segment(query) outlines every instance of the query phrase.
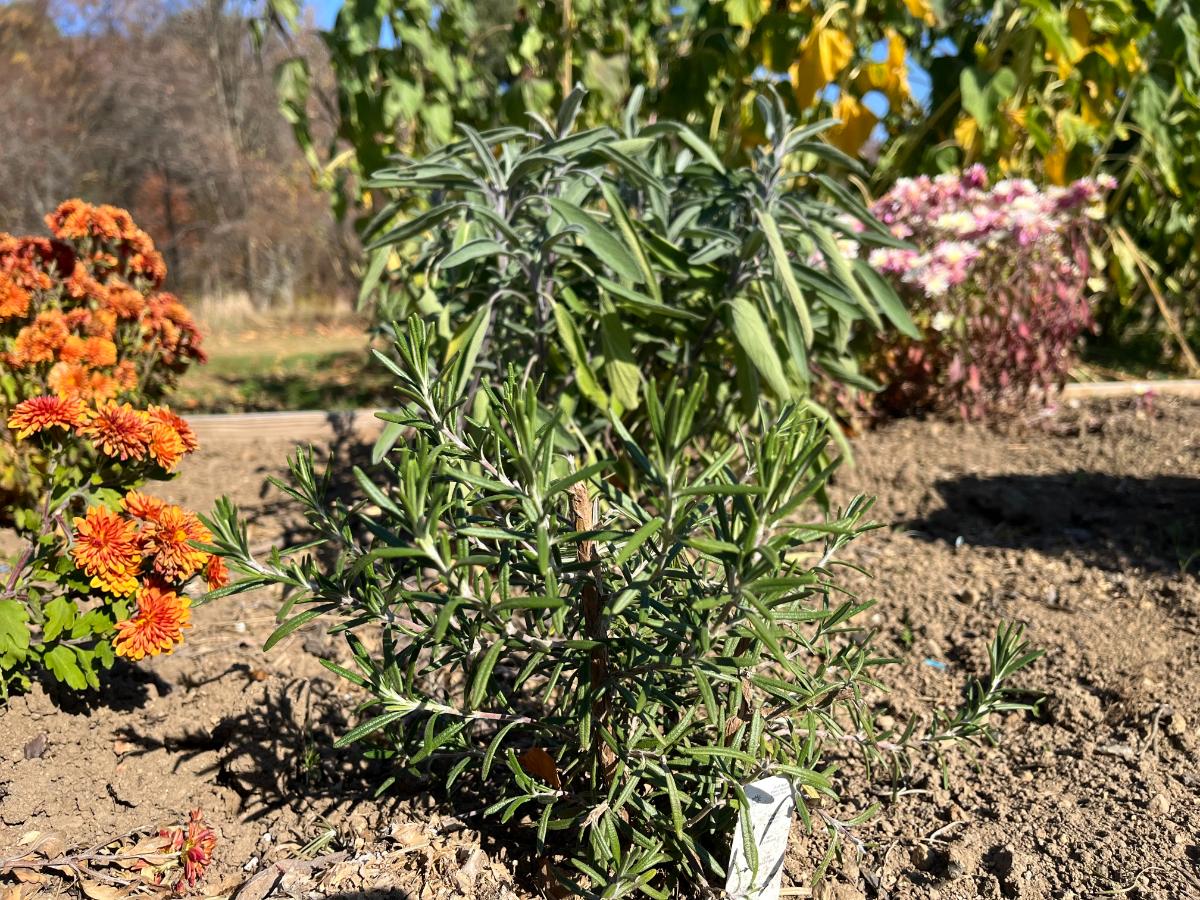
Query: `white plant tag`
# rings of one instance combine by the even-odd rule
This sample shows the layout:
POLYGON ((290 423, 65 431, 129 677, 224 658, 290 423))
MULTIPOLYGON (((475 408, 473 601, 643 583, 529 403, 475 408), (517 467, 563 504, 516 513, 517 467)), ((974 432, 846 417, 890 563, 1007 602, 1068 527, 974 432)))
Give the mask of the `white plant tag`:
POLYGON ((727 894, 735 900, 778 900, 784 861, 794 810, 794 799, 789 779, 779 776, 772 776, 746 785, 744 789, 749 803, 749 816, 758 857, 757 875, 753 872, 746 855, 743 837, 742 817, 739 816, 732 841, 726 886, 727 894))

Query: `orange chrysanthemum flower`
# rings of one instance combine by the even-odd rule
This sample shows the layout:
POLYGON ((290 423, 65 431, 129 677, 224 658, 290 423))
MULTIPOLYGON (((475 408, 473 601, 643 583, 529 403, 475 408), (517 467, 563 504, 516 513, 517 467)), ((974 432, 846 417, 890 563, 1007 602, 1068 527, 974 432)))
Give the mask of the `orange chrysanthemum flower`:
POLYGON ((230 581, 229 571, 224 561, 221 557, 214 554, 210 556, 209 561, 205 568, 205 579, 210 590, 215 590, 227 586, 230 581))
POLYGON ((120 386, 116 379, 106 373, 98 371, 91 371, 88 381, 87 395, 94 403, 105 403, 115 399, 119 392, 120 386))
POLYGON ((91 585, 118 596, 128 596, 138 588, 137 577, 142 559, 135 523, 104 507, 89 507, 85 517, 74 519, 75 533, 70 552, 78 568, 91 577, 91 585))
POLYGON ((109 285, 107 300, 107 306, 119 319, 136 319, 141 313, 145 306, 144 297, 137 291, 121 282, 109 285))
POLYGON ((151 585, 143 585, 138 589, 137 598, 138 613, 130 619, 115 624, 117 635, 113 643, 116 654, 135 661, 162 653, 170 653, 183 639, 183 629, 191 627, 190 621, 189 598, 179 596, 176 592, 151 585))
POLYGON ((163 500, 132 489, 123 497, 122 504, 127 513, 137 519, 152 521, 156 521, 167 504, 163 500))
POLYGON ((21 366, 53 361, 70 336, 65 318, 59 310, 50 310, 38 314, 34 322, 22 328, 18 333, 13 346, 12 356, 15 363, 21 366))
POLYGON ((186 581, 202 569, 209 560, 210 554, 191 546, 189 541, 210 542, 213 536, 194 514, 173 505, 164 505, 153 520, 148 520, 141 532, 142 549, 148 557, 153 557, 152 570, 168 582, 179 583, 186 581))
POLYGON ((139 460, 144 458, 151 439, 150 425, 144 412, 133 409, 129 403, 119 405, 110 401, 90 412, 87 424, 79 429, 79 435, 91 437, 94 445, 107 455, 124 460, 130 459, 139 460))
POLYGON ((115 365, 117 360, 117 348, 114 342, 102 336, 93 336, 86 339, 84 354, 85 361, 94 367, 109 367, 115 365))
POLYGON ((166 471, 171 471, 183 456, 185 452, 184 444, 180 435, 175 429, 168 425, 160 423, 151 424, 149 448, 150 456, 166 471))
POLYGON ((90 396, 89 385, 89 372, 85 367, 77 363, 59 362, 51 369, 47 379, 49 387, 60 397, 67 397, 84 398, 90 396))
POLYGON ((27 315, 30 301, 30 293, 23 287, 5 273, 0 270, 0 320, 17 317, 23 317, 27 315))
POLYGON ((88 335, 112 340, 116 330, 117 316, 114 311, 106 308, 92 311, 86 329, 88 335))
POLYGON ((172 411, 168 406, 151 404, 147 409, 147 417, 151 423, 167 425, 177 432, 187 453, 195 452, 200 446, 193 430, 185 419, 172 411))
POLYGON ((60 362, 65 363, 69 365, 82 363, 86 352, 86 343, 85 339, 75 334, 72 334, 67 337, 60 350, 58 356, 60 362))
POLYGON ((94 300, 101 303, 105 301, 107 296, 107 289, 91 275, 83 265, 76 265, 67 278, 63 282, 67 295, 77 300, 94 300))
POLYGON ((160 253, 151 248, 147 250, 132 253, 128 260, 128 268, 131 275, 144 278, 157 288, 165 279, 167 272, 165 262, 160 253))
POLYGON ((120 390, 125 391, 132 391, 137 387, 138 381, 138 375, 136 367, 131 360, 121 360, 113 369, 113 378, 120 390))
POLYGON ((26 438, 35 433, 54 427, 59 427, 69 430, 76 428, 84 421, 85 411, 83 404, 76 398, 67 398, 55 396, 40 396, 25 400, 15 406, 7 421, 8 428, 15 432, 18 440, 26 438))

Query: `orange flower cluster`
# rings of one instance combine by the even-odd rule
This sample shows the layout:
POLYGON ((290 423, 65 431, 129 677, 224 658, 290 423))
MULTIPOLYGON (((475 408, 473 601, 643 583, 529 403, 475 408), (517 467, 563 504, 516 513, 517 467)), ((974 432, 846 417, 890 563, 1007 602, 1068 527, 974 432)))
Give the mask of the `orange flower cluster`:
POLYGON ((64 201, 54 212, 47 215, 45 220, 53 235, 60 240, 79 244, 99 266, 113 269, 122 268, 135 276, 144 278, 157 288, 165 278, 166 266, 149 236, 137 226, 127 211, 108 205, 93 206, 77 199, 64 201))
POLYGON ((136 596, 137 614, 116 625, 118 634, 113 646, 118 654, 135 660, 169 651, 182 641, 182 629, 190 626, 189 600, 181 594, 182 585, 202 574, 211 590, 228 584, 228 572, 220 558, 192 546, 192 542, 211 543, 212 535, 195 514, 139 491, 129 491, 122 500, 124 514, 99 506, 90 507, 84 517, 74 518, 74 534, 70 552, 77 568, 88 576, 92 586, 117 597, 136 596))
POLYGON ((90 402, 157 396, 168 381, 192 363, 204 361, 199 334, 189 312, 175 296, 159 290, 167 271, 152 241, 124 210, 70 200, 46 217, 54 239, 0 235, 0 361, 15 372, 25 394, 49 392, 90 402))
POLYGON ((19 440, 56 427, 73 430, 78 436, 89 439, 95 450, 122 462, 151 460, 167 472, 172 471, 185 454, 195 452, 199 443, 189 424, 166 406, 152 404, 145 410, 134 409, 128 402, 120 405, 111 400, 94 407, 86 407, 78 397, 48 395, 30 398, 16 405, 6 423, 19 440))

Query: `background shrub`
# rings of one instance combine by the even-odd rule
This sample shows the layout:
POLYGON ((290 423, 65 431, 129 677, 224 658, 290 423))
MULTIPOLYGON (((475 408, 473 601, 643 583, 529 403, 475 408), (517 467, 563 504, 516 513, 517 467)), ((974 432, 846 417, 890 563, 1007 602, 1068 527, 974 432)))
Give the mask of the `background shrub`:
POLYGON ((404 317, 417 311, 434 319, 446 347, 461 343, 467 330, 478 336, 480 371, 497 376, 513 365, 543 377, 546 400, 561 400, 585 430, 605 426, 603 412, 612 407, 641 435, 643 383, 675 376, 689 383, 707 374, 708 393, 699 412, 711 425, 751 414, 763 394, 823 413, 808 397, 814 380, 865 386, 849 342, 858 325, 917 334, 892 288, 860 260, 846 260, 841 243, 851 238, 866 246, 902 247, 850 191, 812 168, 829 157, 852 169, 857 164, 815 138, 830 122, 795 129, 780 103, 762 102, 767 142, 753 151, 750 165, 727 169, 708 145, 684 126, 669 122, 637 126, 637 96, 624 117, 624 129, 572 129, 585 92, 576 90, 551 123, 536 119, 535 133, 509 127, 480 134, 462 125, 463 140, 376 174, 373 185, 393 198, 368 229, 374 252, 364 292, 382 283, 381 316, 404 317))
MULTIPOLYGON (((764 138, 754 96, 777 85, 792 116, 805 125, 833 115, 843 123, 826 137, 849 154, 872 161, 871 190, 885 192, 900 178, 957 170, 981 161, 993 176, 1008 175, 1059 185, 1104 171, 1117 179, 1102 225, 1107 283, 1097 303, 1102 342, 1092 345, 1119 365, 1200 373, 1194 348, 1200 335, 1200 158, 1194 137, 1200 130, 1200 25, 1194 0, 1096 0, 999 0, 779 3, 696 0, 686 3, 597 0, 577 4, 447 1, 434 14, 418 0, 384 0, 344 8, 319 38, 330 48, 337 140, 322 139, 325 104, 319 70, 298 55, 281 64, 279 100, 315 175, 340 211, 377 209, 381 196, 365 184, 391 152, 422 153, 452 140, 454 121, 482 129, 526 122, 527 113, 553 109, 579 80, 600 96, 591 109, 592 123, 610 121, 631 95, 642 91, 650 115, 682 121, 713 142, 725 162, 743 160, 764 138)), ((295 0, 268 0, 271 22, 298 35, 306 32, 295 0)))
POLYGON ((1003 416, 1045 404, 1053 398, 1076 361, 1082 334, 1091 327, 1089 239, 1094 236, 1110 181, 1082 179, 1067 187, 1039 189, 1026 179, 1007 179, 989 187, 983 167, 977 166, 962 174, 900 180, 871 210, 898 236, 916 247, 875 249, 866 254, 871 265, 894 281, 920 330, 920 338, 889 333, 873 337, 869 372, 885 386, 878 395, 866 401, 877 411, 895 415, 929 410, 950 411, 969 419, 1003 416))
MULTIPOLYGON (((845 741, 876 756, 876 733, 863 697, 883 663, 853 619, 870 605, 838 589, 839 551, 867 528, 869 501, 859 496, 835 516, 809 518, 834 465, 821 463, 825 428, 794 405, 758 420, 745 444, 715 452, 697 417, 708 395, 703 374, 689 386, 648 384, 643 397, 648 434, 636 441, 618 416, 608 414, 622 455, 641 475, 627 484, 600 446, 577 447, 555 408, 538 401, 537 384, 514 368, 496 388, 485 382, 482 414, 466 414, 478 321, 441 369, 432 361, 429 330, 414 316, 401 337, 394 367, 403 412, 379 416, 412 431, 404 443, 385 436, 376 449, 380 476, 355 471, 366 499, 349 508, 329 498, 307 452, 291 460, 291 483, 280 485, 299 501, 320 543, 255 559, 233 505, 223 500, 211 522, 215 546, 244 577, 213 597, 279 583, 292 592, 270 646, 307 623, 320 619, 346 639, 351 667, 324 659, 327 668, 366 691, 365 720, 339 741, 369 740, 374 753, 410 773, 486 799, 488 816, 525 825, 541 852, 569 866, 559 875, 590 896, 618 897, 637 890, 656 898, 721 877, 735 821, 749 815, 744 785, 769 773, 790 777, 803 821, 827 826, 835 846, 846 826, 820 808, 838 793, 827 747, 845 741)), ((993 672, 958 715, 938 715, 924 733, 913 722, 890 748, 982 736, 988 714, 1014 707, 1003 680, 1031 659, 1016 632, 1005 632, 993 648, 993 672)))

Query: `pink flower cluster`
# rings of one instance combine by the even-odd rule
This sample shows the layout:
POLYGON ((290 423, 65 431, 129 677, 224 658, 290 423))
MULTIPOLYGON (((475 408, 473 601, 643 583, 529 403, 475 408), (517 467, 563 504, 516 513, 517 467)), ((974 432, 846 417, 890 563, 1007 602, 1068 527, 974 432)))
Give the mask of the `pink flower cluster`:
POLYGON ((900 179, 871 209, 878 219, 912 248, 876 248, 869 252, 868 263, 895 283, 925 336, 920 342, 895 337, 880 345, 874 367, 886 386, 878 402, 890 413, 903 413, 925 408, 955 409, 966 418, 979 418, 1046 400, 1066 377, 1080 333, 1092 324, 1087 296, 1088 264, 1087 239, 1095 221, 1103 217, 1104 201, 1116 182, 1108 176, 1078 181, 1068 186, 1039 188, 1027 179, 1007 179, 990 186, 983 166, 974 166, 960 174, 900 179))
POLYGON ((937 297, 966 281, 974 264, 983 257, 1003 253, 1014 243, 1021 248, 1047 243, 1052 251, 1078 226, 1080 215, 1090 218, 1102 217, 1104 197, 1117 185, 1110 175, 1080 180, 1068 186, 1040 189, 1028 179, 1005 179, 989 189, 985 169, 977 164, 960 175, 921 176, 901 179, 871 210, 897 237, 914 242, 917 249, 873 249, 868 260, 873 267, 923 291, 928 297, 937 297))

